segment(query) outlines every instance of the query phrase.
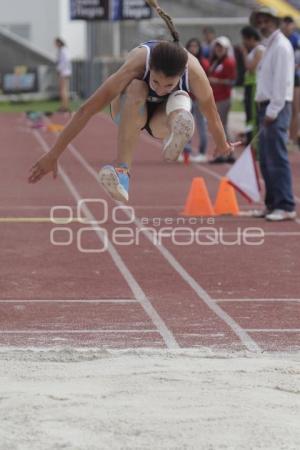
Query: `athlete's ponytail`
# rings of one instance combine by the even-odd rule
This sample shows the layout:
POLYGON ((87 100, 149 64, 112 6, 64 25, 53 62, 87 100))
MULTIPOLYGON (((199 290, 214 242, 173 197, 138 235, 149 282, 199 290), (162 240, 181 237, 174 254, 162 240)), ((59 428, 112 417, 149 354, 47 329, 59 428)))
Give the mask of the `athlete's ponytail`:
POLYGON ((184 48, 179 43, 179 34, 174 25, 171 17, 160 8, 156 0, 145 0, 152 7, 153 7, 166 24, 173 38, 173 42, 167 41, 162 41, 155 46, 151 53, 150 70, 161 72, 166 76, 171 77, 182 75, 186 67, 188 59, 188 54, 184 48))
POLYGON ((149 5, 155 9, 159 16, 163 19, 167 26, 170 32, 173 39, 173 42, 177 43, 180 41, 179 34, 176 29, 173 22, 172 18, 162 9, 158 6, 157 0, 146 0, 146 1, 149 5))

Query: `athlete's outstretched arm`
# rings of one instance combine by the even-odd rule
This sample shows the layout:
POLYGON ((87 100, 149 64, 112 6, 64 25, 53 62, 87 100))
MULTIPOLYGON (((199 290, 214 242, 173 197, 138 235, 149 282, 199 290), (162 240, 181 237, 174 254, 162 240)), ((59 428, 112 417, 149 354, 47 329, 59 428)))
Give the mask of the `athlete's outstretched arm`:
POLYGON ((132 80, 141 76, 145 62, 145 49, 136 48, 130 53, 126 61, 122 67, 114 74, 109 77, 95 92, 79 109, 74 115, 57 139, 54 145, 50 151, 36 162, 31 169, 28 181, 34 183, 40 180, 47 173, 52 172, 55 179, 57 175, 57 161, 59 157, 67 147, 71 141, 75 138, 86 125, 93 115, 102 110, 116 97, 121 93, 132 80))
POLYGON ((216 144, 215 155, 229 154, 232 150, 235 144, 230 145, 227 141, 226 136, 215 102, 210 84, 205 73, 197 59, 191 55, 189 55, 189 76, 191 92, 194 94, 201 110, 207 119, 209 129, 216 144))

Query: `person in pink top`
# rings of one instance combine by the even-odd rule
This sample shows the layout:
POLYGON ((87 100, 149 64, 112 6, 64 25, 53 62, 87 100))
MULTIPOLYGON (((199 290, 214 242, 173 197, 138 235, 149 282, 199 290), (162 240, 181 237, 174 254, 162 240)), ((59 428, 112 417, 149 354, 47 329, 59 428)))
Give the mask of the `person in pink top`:
MULTIPOLYGON (((232 49, 230 40, 226 36, 221 36, 214 41, 212 56, 210 62, 210 66, 207 71, 207 75, 210 82, 217 107, 225 132, 228 138, 228 117, 231 105, 231 100, 232 88, 235 82, 237 76, 235 59, 232 55, 232 49)), ((211 163, 233 163, 235 159, 231 156, 220 156, 211 161, 211 163)))

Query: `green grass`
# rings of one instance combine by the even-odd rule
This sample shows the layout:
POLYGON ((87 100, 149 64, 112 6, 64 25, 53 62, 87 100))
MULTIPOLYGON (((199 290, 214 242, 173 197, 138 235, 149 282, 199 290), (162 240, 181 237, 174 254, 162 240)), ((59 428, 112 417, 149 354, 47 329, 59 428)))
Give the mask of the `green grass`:
MULTIPOLYGON (((45 111, 54 112, 59 109, 60 105, 59 101, 48 100, 48 101, 17 102, 0 102, 0 112, 14 112, 14 113, 30 111, 36 111, 47 112, 45 111)), ((70 102, 70 107, 72 111, 77 110, 81 103, 79 100, 70 102)))
MULTIPOLYGON (((59 110, 60 105, 59 101, 48 100, 50 101, 43 101, 21 102, 0 102, 0 113, 17 113, 29 111, 40 112, 55 112, 59 110)), ((74 111, 78 110, 83 101, 81 100, 78 100, 70 102, 70 110, 74 111)), ((102 111, 108 114, 111 112, 109 106, 102 111)))
POLYGON ((236 112, 244 112, 244 105, 242 101, 237 99, 232 102, 232 104, 231 111, 236 112))
POLYGON ((239 86, 238 86, 233 89, 233 95, 232 102, 231 111, 236 112, 244 112, 244 88, 239 86))
MULTIPOLYGON (((0 102, 0 113, 12 112, 16 113, 29 111, 54 112, 58 110, 60 106, 59 101, 48 100, 50 101, 19 102, 0 102)), ((242 100, 236 99, 232 103, 231 111, 238 112, 244 112, 244 106, 242 100)), ((79 107, 82 102, 79 100, 70 102, 70 107, 72 111, 76 111, 79 107)), ((109 108, 105 108, 104 112, 109 112, 109 108)))

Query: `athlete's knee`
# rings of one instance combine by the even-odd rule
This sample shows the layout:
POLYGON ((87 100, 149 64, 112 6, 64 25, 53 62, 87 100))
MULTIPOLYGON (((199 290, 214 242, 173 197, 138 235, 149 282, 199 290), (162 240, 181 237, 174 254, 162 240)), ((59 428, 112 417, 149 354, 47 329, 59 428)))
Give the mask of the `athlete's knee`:
POLYGON ((133 105, 137 105, 139 106, 145 103, 147 99, 149 89, 148 88, 147 84, 143 81, 135 79, 131 81, 131 82, 128 86, 125 92, 125 95, 126 101, 133 105))
POLYGON ((191 112, 192 104, 189 94, 186 91, 178 90, 169 95, 166 105, 166 114, 168 115, 175 111, 180 110, 185 110, 191 112))

